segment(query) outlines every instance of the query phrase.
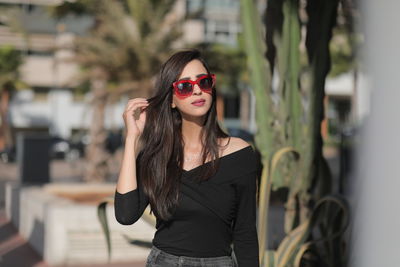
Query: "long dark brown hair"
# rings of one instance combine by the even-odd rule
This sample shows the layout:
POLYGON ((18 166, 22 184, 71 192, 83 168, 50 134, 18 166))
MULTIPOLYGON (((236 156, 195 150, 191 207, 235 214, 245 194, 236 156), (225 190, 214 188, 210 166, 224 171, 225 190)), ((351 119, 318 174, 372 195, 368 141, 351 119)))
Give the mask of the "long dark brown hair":
MULTIPOLYGON (((173 93, 172 83, 178 79, 184 68, 189 62, 195 59, 201 61, 209 74, 211 73, 205 61, 201 56, 200 50, 195 49, 180 51, 174 54, 162 65, 155 82, 155 94, 148 100, 149 104, 146 109, 146 121, 144 129, 139 142, 142 149, 138 155, 138 174, 145 193, 148 196, 151 208, 157 217, 165 221, 170 219, 178 203, 179 197, 180 180, 182 175, 184 150, 183 151, 184 143, 181 130, 182 122, 181 115, 177 108, 171 108, 173 93)), ((219 149, 218 138, 223 138, 230 137, 220 127, 217 120, 216 99, 216 90, 214 86, 212 94, 212 105, 207 113, 203 128, 201 129, 203 150, 202 154, 203 165, 208 157, 212 160, 208 163, 203 168, 199 168, 201 171, 197 177, 198 182, 211 178, 216 172, 219 165, 219 149)))

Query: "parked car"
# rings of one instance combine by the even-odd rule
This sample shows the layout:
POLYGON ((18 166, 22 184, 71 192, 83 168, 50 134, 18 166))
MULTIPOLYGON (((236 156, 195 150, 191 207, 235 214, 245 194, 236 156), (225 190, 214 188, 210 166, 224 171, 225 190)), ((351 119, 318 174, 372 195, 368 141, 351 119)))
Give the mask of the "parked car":
POLYGON ((0 160, 4 163, 10 163, 15 162, 16 158, 16 147, 14 146, 10 147, 8 147, 1 151, 0 152, 0 160))
MULTIPOLYGON (((84 149, 85 145, 82 139, 81 140, 74 142, 58 136, 50 136, 50 144, 49 155, 50 159, 76 159, 82 157, 84 154, 84 149)), ((4 150, 0 151, 0 161, 4 163, 10 163, 16 161, 16 146, 12 146, 14 147, 4 149, 4 150)))
POLYGON ((67 154, 70 150, 71 146, 69 141, 61 137, 57 136, 52 136, 50 142, 50 158, 53 159, 65 159, 67 154))
MULTIPOLYGON (((59 158, 63 159, 70 148, 70 145, 68 141, 60 137, 50 137, 50 148, 49 155, 51 159, 58 158, 59 158)), ((16 160, 16 146, 14 145, 13 147, 4 149, 5 150, 0 151, 0 160, 5 163, 9 163, 17 161, 16 160)))
POLYGON ((117 130, 119 131, 112 131, 108 132, 107 139, 106 137, 105 147, 108 152, 112 154, 114 154, 116 150, 122 146, 123 146, 123 134, 122 130, 117 130))
POLYGON ((84 131, 80 131, 72 135, 70 139, 71 151, 72 154, 79 156, 79 158, 81 158, 85 156, 85 151, 86 147, 90 144, 90 137, 88 133, 84 131))

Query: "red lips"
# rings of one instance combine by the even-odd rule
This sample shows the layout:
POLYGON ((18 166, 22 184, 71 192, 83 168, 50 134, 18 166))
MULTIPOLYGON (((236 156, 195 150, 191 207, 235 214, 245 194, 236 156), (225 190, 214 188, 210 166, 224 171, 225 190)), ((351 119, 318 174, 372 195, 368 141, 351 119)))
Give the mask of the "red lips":
POLYGON ((205 102, 205 99, 200 99, 193 101, 192 104, 198 103, 205 102))

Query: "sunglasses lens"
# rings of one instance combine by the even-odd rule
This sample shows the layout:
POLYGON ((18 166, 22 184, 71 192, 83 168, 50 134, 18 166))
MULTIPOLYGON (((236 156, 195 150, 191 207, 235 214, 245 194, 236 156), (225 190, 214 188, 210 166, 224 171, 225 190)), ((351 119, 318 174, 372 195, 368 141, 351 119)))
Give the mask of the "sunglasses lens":
POLYGON ((199 81, 199 85, 201 89, 207 90, 211 90, 212 86, 212 78, 210 77, 207 77, 203 78, 199 81))
POLYGON ((192 84, 188 82, 182 82, 177 85, 178 89, 178 93, 181 95, 190 95, 192 91, 192 84))

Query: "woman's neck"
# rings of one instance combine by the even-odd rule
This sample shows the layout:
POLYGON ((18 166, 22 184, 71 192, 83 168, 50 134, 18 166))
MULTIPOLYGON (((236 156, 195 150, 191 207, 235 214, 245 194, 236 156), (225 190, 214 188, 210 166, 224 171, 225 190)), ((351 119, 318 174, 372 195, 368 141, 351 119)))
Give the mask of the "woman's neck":
POLYGON ((182 123, 182 129, 181 127, 182 132, 182 136, 187 150, 194 151, 201 150, 202 146, 201 139, 201 133, 202 127, 204 127, 201 122, 195 121, 189 121, 183 120, 182 123))

